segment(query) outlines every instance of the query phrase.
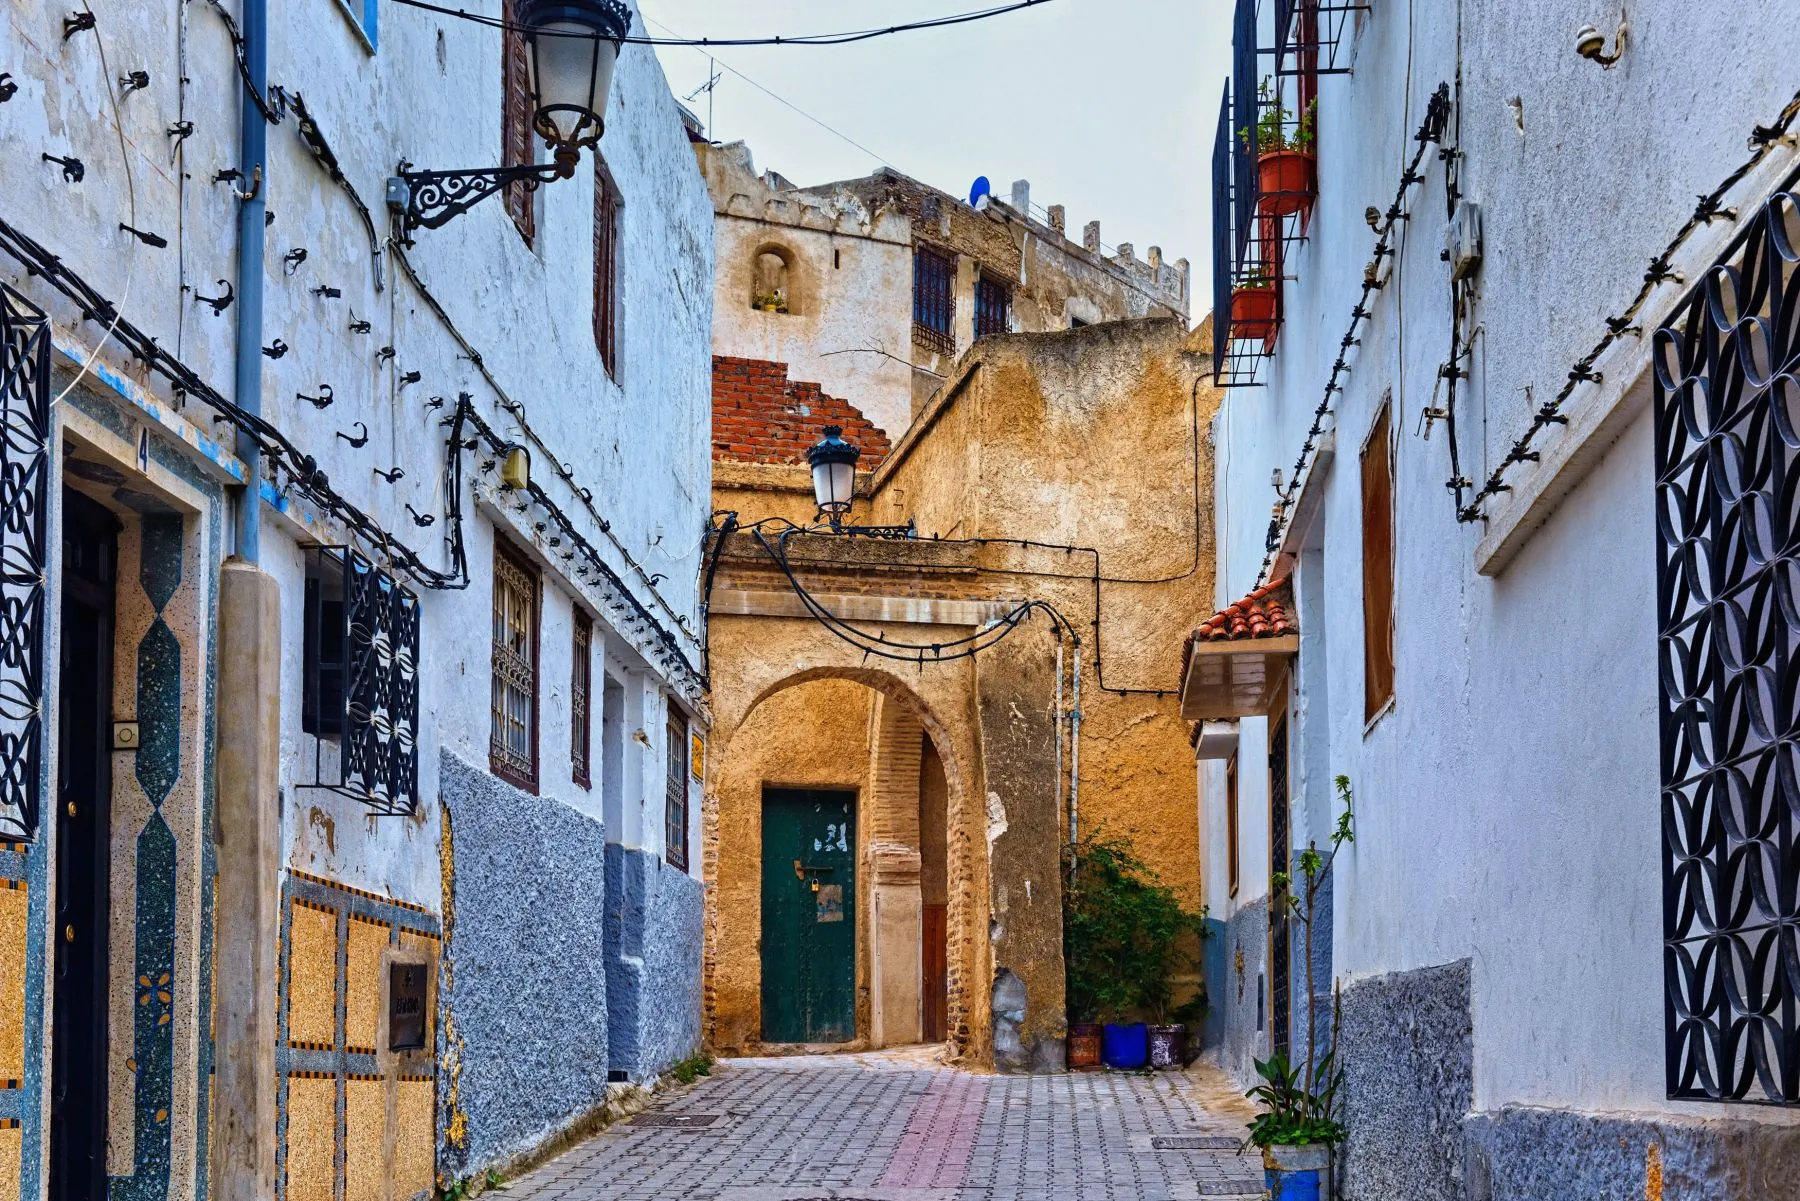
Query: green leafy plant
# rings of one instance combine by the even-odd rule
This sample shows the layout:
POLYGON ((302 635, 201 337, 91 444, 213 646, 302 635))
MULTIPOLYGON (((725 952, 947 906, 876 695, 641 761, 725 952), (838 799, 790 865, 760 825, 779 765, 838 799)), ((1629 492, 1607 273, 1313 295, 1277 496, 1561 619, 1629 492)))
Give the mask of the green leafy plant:
POLYGON ((1204 1012, 1204 991, 1181 1004, 1176 1004, 1176 977, 1198 964, 1197 950, 1205 936, 1204 911, 1191 912, 1136 854, 1128 841, 1089 835, 1066 853, 1065 934, 1069 1013, 1080 1019, 1120 1020, 1132 1014, 1145 1014, 1160 1024, 1174 1018, 1188 1021, 1204 1012))
POLYGON ((1252 265, 1241 281, 1236 284, 1237 289, 1250 290, 1266 290, 1274 288, 1273 280, 1265 265, 1259 262, 1252 265))
POLYGON ((1265 77, 1258 86, 1258 117, 1254 129, 1254 139, 1250 127, 1239 128, 1238 135, 1245 145, 1260 155, 1286 150, 1312 152, 1316 143, 1317 97, 1311 100, 1290 133, 1288 128, 1294 114, 1283 106, 1269 79, 1265 77))
POLYGON ((1330 850, 1322 856, 1313 842, 1300 855, 1299 864, 1304 883, 1299 896, 1294 895, 1288 873, 1275 873, 1271 878, 1272 904, 1286 908, 1302 925, 1305 953, 1306 993, 1308 1010, 1306 1063, 1292 1066, 1281 1052, 1254 1065, 1263 1082, 1245 1094, 1264 1107, 1251 1127, 1249 1141, 1259 1146, 1341 1142, 1346 1132, 1336 1116, 1336 1096, 1343 1077, 1337 1058, 1341 1002, 1334 995, 1332 1029, 1328 1047, 1322 1056, 1318 1054, 1313 998, 1317 995, 1312 935, 1318 899, 1340 848, 1354 842, 1354 798, 1349 776, 1336 775, 1334 785, 1343 808, 1330 836, 1330 850))
POLYGON ((452 1181, 438 1190, 439 1201, 464 1201, 467 1196, 472 1185, 472 1178, 466 1177, 452 1181))
POLYGON ((704 1051, 699 1051, 672 1065, 667 1071, 675 1080, 684 1085, 692 1084, 701 1077, 710 1076, 716 1061, 712 1055, 704 1051))

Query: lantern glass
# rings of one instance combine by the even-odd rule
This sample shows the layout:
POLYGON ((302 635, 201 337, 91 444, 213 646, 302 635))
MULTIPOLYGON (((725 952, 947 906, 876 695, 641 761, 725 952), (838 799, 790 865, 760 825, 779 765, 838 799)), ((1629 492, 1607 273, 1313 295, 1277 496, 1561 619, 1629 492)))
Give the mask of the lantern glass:
POLYGON ((526 30, 530 88, 537 106, 533 126, 554 150, 596 146, 604 128, 604 118, 621 40, 629 30, 630 13, 614 0, 527 0, 517 10, 526 30))
POLYGON ((814 466, 812 471, 815 496, 820 512, 844 512, 850 508, 854 485, 855 462, 824 462, 814 466))

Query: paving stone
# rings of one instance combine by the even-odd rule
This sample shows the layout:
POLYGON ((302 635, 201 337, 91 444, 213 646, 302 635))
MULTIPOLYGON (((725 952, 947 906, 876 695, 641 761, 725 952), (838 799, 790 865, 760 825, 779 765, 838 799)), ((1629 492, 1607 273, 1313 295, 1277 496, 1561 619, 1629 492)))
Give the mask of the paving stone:
POLYGON ((1182 1074, 1081 1073, 1050 1077, 986 1076, 921 1065, 917 1059, 863 1055, 724 1061, 713 1075, 626 1125, 613 1127, 514 1183, 509 1201, 618 1201, 688 1197, 700 1201, 1199 1201, 1264 1199, 1259 1158, 1238 1152, 1242 1124, 1202 1108, 1193 1079, 1182 1074))

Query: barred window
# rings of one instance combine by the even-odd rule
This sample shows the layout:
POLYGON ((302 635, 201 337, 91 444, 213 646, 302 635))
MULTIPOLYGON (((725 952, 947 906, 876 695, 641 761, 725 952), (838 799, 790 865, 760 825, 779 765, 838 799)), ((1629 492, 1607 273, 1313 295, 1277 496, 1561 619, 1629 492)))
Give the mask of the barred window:
POLYGON ((984 278, 977 281, 975 291, 975 337, 1010 333, 1010 310, 1011 288, 1005 283, 984 278))
MULTIPOLYGON (((502 37, 502 166, 528 165, 535 161, 536 151, 532 125, 535 108, 530 91, 526 48, 523 35, 511 26, 517 21, 515 0, 503 0, 502 14, 509 27, 502 37)), ((506 209, 527 245, 531 245, 535 235, 534 191, 521 182, 504 187, 503 198, 506 209)))
POLYGON ((524 788, 536 789, 538 742, 536 700, 538 652, 539 597, 537 573, 497 541, 493 574, 493 624, 490 767, 495 774, 524 788))
POLYGON ((688 845, 687 841, 688 803, 687 725, 684 717, 671 703, 667 721, 667 767, 665 857, 671 865, 684 870, 688 867, 688 845))
POLYGON ((591 725, 590 706, 592 622, 586 615, 577 611, 574 622, 570 697, 572 778, 575 783, 585 788, 591 787, 591 725))
POLYGON ((922 245, 915 250, 914 290, 914 340, 925 349, 948 355, 954 351, 953 317, 954 307, 953 285, 955 269, 950 258, 944 253, 922 245))

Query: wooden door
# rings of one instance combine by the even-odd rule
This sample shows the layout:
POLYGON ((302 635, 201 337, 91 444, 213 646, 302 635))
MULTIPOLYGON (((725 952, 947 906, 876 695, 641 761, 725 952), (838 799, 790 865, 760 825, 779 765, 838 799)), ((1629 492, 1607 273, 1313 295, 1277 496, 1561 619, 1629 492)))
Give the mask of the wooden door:
POLYGON ((947 906, 940 904, 926 904, 923 908, 923 1036, 926 1043, 944 1042, 947 1038, 947 906))
POLYGON ((762 1039, 774 1043, 835 1043, 855 1038, 855 793, 836 791, 767 789, 764 794, 762 898, 762 1039))

